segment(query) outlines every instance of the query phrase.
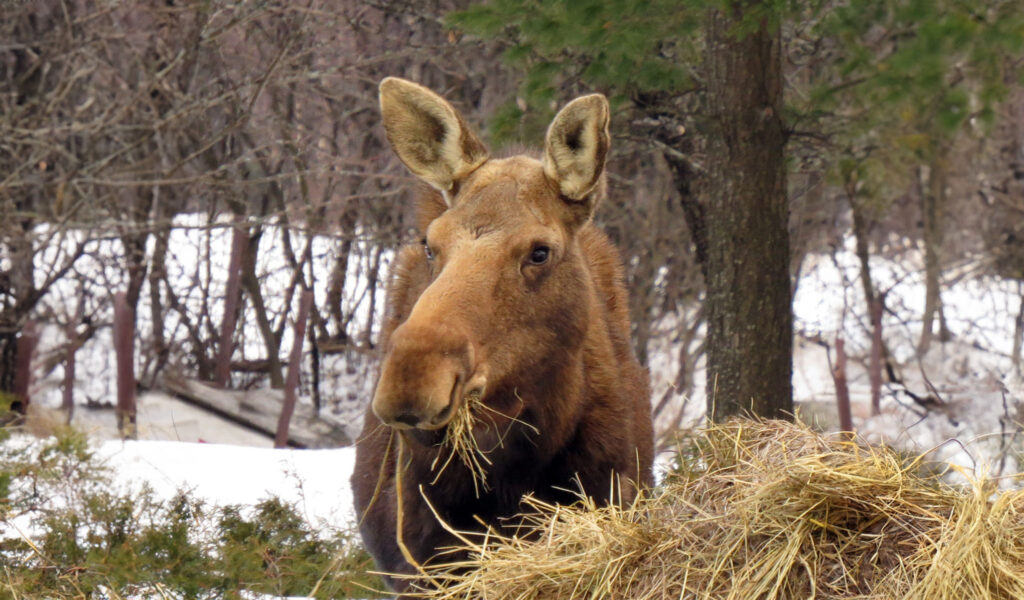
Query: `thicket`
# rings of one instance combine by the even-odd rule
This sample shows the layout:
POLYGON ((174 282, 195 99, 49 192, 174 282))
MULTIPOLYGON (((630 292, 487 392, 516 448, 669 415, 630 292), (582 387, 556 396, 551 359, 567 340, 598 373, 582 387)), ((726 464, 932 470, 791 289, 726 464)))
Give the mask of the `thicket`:
MULTIPOLYGON (((252 593, 279 596, 308 596, 318 598, 377 597, 384 584, 368 573, 373 562, 357 542, 355 532, 311 523, 292 505, 276 497, 263 498, 251 506, 213 506, 184 489, 168 500, 160 497, 148 486, 125 490, 114 487, 109 468, 96 455, 83 434, 67 428, 45 441, 8 439, 0 447, 0 598, 98 598, 151 597, 192 599, 249 597, 252 593)), ((9 438, 7 431, 0 429, 0 437, 9 438)))

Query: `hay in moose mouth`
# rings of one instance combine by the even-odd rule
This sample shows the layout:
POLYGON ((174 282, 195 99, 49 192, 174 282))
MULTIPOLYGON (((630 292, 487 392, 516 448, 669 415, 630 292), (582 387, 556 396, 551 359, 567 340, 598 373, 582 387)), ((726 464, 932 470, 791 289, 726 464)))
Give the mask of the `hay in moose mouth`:
POLYGON ((481 394, 468 394, 454 412, 445 430, 445 434, 441 444, 442 450, 438 455, 431 467, 435 474, 435 484, 454 459, 458 459, 471 474, 475 493, 478 498, 481 492, 489 489, 487 482, 487 467, 491 462, 486 453, 480 446, 473 432, 479 421, 478 413, 484 405, 481 400, 481 394))
POLYGON ((964 599, 1024 599, 1024 490, 994 493, 992 482, 977 482, 970 488, 953 487, 921 474, 920 459, 909 461, 891 451, 825 437, 790 423, 735 421, 708 429, 696 441, 690 471, 672 477, 648 496, 627 508, 587 506, 559 507, 532 500, 536 514, 528 517, 534 536, 463 536, 471 557, 454 565, 426 567, 430 586, 421 595, 433 599, 484 598, 490 600, 715 598, 745 600, 757 598, 964 599))
POLYGON ((435 475, 434 485, 455 459, 468 470, 472 478, 475 496, 479 498, 481 493, 491 490, 487 481, 488 467, 493 463, 487 454, 504 446, 504 438, 515 423, 537 434, 537 429, 513 416, 505 414, 489 406, 484 402, 481 393, 467 394, 460 406, 456 409, 446 427, 444 437, 440 445, 441 449, 430 468, 435 475), (481 448, 475 432, 478 427, 495 428, 496 447, 487 449, 481 448), (495 417, 508 423, 504 431, 497 430, 498 426, 495 417))

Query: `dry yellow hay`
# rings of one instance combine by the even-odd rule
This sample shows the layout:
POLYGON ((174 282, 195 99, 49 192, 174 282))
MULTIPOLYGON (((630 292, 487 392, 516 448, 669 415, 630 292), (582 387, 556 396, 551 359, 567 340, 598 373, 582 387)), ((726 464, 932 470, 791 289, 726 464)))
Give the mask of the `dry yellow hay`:
POLYGON ((441 446, 448 450, 447 454, 439 453, 432 466, 432 470, 436 471, 435 483, 453 459, 457 457, 472 474, 475 494, 479 497, 481 489, 488 490, 485 465, 492 464, 486 454, 480 447, 472 431, 478 422, 477 411, 484 406, 480 401, 480 394, 468 394, 463 403, 455 412, 447 426, 441 446))
POLYGON ((492 463, 487 453, 503 446, 504 437, 508 432, 497 432, 497 447, 486 450, 481 448, 474 432, 479 427, 497 427, 495 420, 484 413, 488 413, 493 417, 498 417, 509 422, 509 428, 513 424, 519 424, 536 432, 536 428, 515 418, 500 412, 482 402, 480 393, 468 394, 461 406, 456 410, 446 428, 444 437, 441 444, 442 451, 438 455, 431 467, 436 474, 432 484, 435 484, 453 459, 457 458, 471 472, 476 497, 480 497, 481 490, 488 492, 490 488, 487 482, 487 469, 492 463))
POLYGON ((992 484, 978 481, 970 488, 952 487, 920 474, 919 461, 909 461, 891 451, 825 437, 790 423, 735 421, 711 428, 697 438, 689 472, 672 477, 648 497, 627 508, 598 508, 585 504, 566 508, 531 502, 536 513, 525 518, 534 533, 523 537, 502 537, 498 532, 468 537, 471 558, 454 565, 426 567, 436 588, 423 591, 423 597, 438 599, 484 598, 494 600, 713 598, 717 599, 830 598, 950 600, 1024 598, 1024 491, 995 492, 992 484))

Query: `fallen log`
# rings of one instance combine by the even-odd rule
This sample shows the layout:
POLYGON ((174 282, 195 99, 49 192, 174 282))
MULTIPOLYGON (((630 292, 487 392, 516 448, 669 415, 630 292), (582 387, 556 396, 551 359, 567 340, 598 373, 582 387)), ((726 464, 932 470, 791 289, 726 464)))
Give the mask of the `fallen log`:
MULTIPOLYGON (((157 387, 189 404, 210 412, 253 431, 274 439, 284 400, 282 390, 264 389, 242 391, 220 389, 208 384, 176 374, 170 373, 162 376, 157 387)), ((314 414, 312 407, 305 404, 298 404, 292 417, 287 440, 288 446, 299 448, 331 448, 351 445, 352 441, 340 424, 330 422, 314 414)))

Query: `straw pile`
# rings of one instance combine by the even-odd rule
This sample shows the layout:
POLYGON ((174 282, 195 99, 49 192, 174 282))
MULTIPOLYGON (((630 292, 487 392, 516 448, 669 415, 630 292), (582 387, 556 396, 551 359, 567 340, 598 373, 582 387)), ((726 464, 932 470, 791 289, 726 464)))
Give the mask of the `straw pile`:
POLYGON ((471 559, 444 567, 428 567, 433 585, 422 596, 435 599, 484 598, 491 600, 722 598, 744 600, 767 598, 956 599, 1024 599, 1024 491, 995 493, 992 483, 977 482, 972 488, 951 487, 920 474, 920 460, 909 461, 890 451, 825 437, 795 425, 779 422, 734 421, 702 433, 690 467, 629 508, 558 507, 532 502, 537 514, 526 518, 533 535, 509 538, 492 531, 487 537, 462 537, 471 550, 471 559))

